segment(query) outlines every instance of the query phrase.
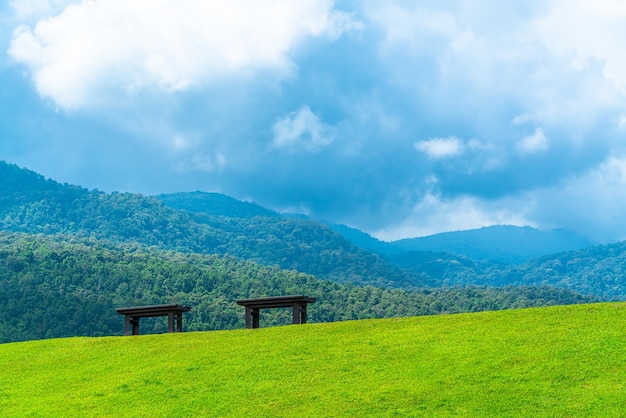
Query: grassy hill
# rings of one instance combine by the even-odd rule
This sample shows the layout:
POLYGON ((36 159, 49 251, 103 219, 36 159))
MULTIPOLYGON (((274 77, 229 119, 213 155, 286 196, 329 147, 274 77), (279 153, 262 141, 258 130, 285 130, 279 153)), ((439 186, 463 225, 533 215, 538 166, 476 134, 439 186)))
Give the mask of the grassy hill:
POLYGON ((626 304, 612 303, 397 319, 369 320, 245 330, 120 337, 59 339, 0 345, 0 410, 3 416, 121 416, 130 417, 223 416, 541 416, 623 416, 626 393, 626 342, 625 334, 626 304))

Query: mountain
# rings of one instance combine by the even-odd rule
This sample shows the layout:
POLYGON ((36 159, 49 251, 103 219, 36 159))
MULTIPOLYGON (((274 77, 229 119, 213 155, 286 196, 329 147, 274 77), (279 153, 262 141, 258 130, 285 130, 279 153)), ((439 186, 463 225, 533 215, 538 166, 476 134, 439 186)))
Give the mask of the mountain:
POLYGON ((574 290, 588 295, 593 294, 605 300, 626 300, 626 242, 615 243, 595 246, 588 248, 541 257, 530 261, 522 265, 509 266, 504 269, 493 268, 488 270, 472 283, 487 285, 553 285, 574 290))
POLYGON ((195 192, 189 192, 169 194, 161 194, 155 197, 168 206, 175 209, 184 210, 191 212, 200 212, 214 216, 222 216, 236 218, 249 218, 257 216, 268 217, 280 217, 280 214, 250 202, 246 202, 238 200, 220 193, 210 193, 197 191, 195 192))
POLYGON ((361 248, 380 254, 395 254, 404 252, 404 250, 396 247, 392 244, 384 241, 381 241, 362 231, 345 225, 325 221, 326 224, 333 230, 337 232, 361 248))
POLYGON ((423 252, 410 252, 390 257, 391 261, 407 269, 414 268, 438 280, 440 285, 449 286, 469 285, 492 286, 530 286, 551 285, 576 291, 586 295, 593 295, 603 300, 626 300, 626 241, 622 242, 594 246, 587 248, 543 256, 522 264, 508 265, 493 263, 487 261, 479 262, 463 257, 458 257, 445 253, 423 252))
MULTIPOLYGON (((623 282, 624 242, 548 254, 558 249, 587 245, 589 241, 563 230, 546 231, 506 226, 485 228, 393 243, 395 249, 380 255, 360 248, 327 225, 314 221, 278 215, 274 212, 221 195, 198 193, 153 197, 127 193, 104 193, 48 180, 31 171, 0 162, 0 230, 33 234, 62 235, 80 238, 100 239, 186 253, 215 254, 305 273, 337 282, 393 288, 409 288, 476 285, 483 286, 538 285, 549 284, 605 299, 626 299, 626 287, 623 282), (428 251, 411 250, 417 242, 430 242, 428 251), (538 252, 541 256, 521 264, 509 265, 505 262, 524 260, 538 252), (167 206, 164 201, 187 209, 177 209, 167 206), (432 248, 440 248, 449 252, 436 251, 432 248)), ((357 241, 377 242, 360 231, 334 226, 357 241)))
POLYGON ((279 217, 272 212, 222 196, 207 194, 187 194, 183 200, 180 195, 160 197, 169 203, 180 207, 195 208, 199 212, 171 208, 156 198, 128 193, 105 193, 47 180, 35 173, 0 161, 0 230, 19 232, 54 234, 71 234, 81 237, 91 237, 121 242, 136 242, 149 246, 186 252, 228 255, 266 265, 296 270, 339 282, 349 282, 387 287, 411 287, 433 285, 433 281, 425 275, 404 271, 383 258, 358 247, 325 225, 312 221, 279 217), (222 212, 235 206, 227 218, 222 212), (202 212, 208 207, 213 207, 211 213, 202 212), (220 202, 215 207, 212 202, 220 202))
POLYGON ((392 243, 394 247, 407 251, 422 251, 445 252, 458 256, 463 256, 477 261, 487 260, 493 262, 509 264, 518 264, 541 256, 589 247, 595 245, 590 239, 564 229, 559 229, 544 231, 528 227, 521 227, 505 225, 499 225, 464 231, 441 233, 425 237, 399 240, 392 243))
MULTIPOLYGON (((626 256, 622 250, 623 243, 600 246, 593 246, 591 240, 565 230, 542 231, 528 227, 502 226, 487 227, 475 230, 445 233, 423 238, 403 240, 389 243, 380 241, 361 231, 347 226, 324 221, 328 227, 360 247, 383 254, 384 258, 403 270, 431 278, 427 283, 431 286, 540 286, 546 284, 577 291, 590 296, 596 296, 606 300, 626 300, 626 282, 622 281, 621 269, 626 263, 626 256), (411 250, 412 246, 423 250, 411 250), (584 249, 568 250, 580 247, 584 249), (473 258, 463 253, 472 254, 473 258)), ((299 221, 311 221, 306 215, 292 214, 283 214, 283 218, 299 221)), ((225 205, 217 215, 224 216, 235 211, 225 205)), ((187 206, 190 210, 201 212, 203 204, 187 206)), ((189 201, 197 201, 203 194, 195 194, 189 201)), ((178 194, 178 199, 185 200, 187 194, 178 194)), ((229 200, 236 207, 239 203, 235 200, 229 200)), ((206 199, 213 198, 207 193, 206 199)))

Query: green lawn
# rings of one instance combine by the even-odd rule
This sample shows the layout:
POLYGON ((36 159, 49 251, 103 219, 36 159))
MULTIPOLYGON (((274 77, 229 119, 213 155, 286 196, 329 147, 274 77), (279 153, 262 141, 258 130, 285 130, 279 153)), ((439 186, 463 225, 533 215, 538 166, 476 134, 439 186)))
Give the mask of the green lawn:
POLYGON ((295 416, 323 417, 328 416, 553 416, 626 416, 626 303, 609 303, 467 314, 287 326, 264 329, 120 337, 59 339, 0 345, 0 417, 44 416, 153 417, 252 416, 256 417, 295 416))

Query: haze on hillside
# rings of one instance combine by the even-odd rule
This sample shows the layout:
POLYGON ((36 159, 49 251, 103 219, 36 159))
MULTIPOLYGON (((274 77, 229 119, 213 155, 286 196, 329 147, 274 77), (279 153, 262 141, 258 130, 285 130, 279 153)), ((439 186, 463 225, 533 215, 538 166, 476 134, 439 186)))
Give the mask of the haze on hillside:
POLYGON ((562 228, 601 243, 626 238, 626 144, 626 59, 621 41, 626 38, 626 8, 621 1, 558 0, 514 2, 487 0, 418 1, 272 0, 218 2, 213 0, 106 0, 9 0, 0 7, 0 159, 33 170, 57 181, 107 191, 129 191, 146 195, 198 191, 220 192, 239 199, 253 201, 273 211, 301 213, 354 227, 387 241, 494 225, 526 225, 545 230, 562 228))

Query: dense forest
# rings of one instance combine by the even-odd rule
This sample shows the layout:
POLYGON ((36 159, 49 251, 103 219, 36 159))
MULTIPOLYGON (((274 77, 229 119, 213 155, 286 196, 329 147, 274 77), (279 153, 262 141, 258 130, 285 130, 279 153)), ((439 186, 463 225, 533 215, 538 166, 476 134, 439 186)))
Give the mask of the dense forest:
MULTIPOLYGON (((0 342, 74 335, 108 335, 121 333, 122 321, 115 313, 114 307, 160 303, 184 303, 194 307, 185 322, 190 330, 226 329, 242 327, 242 314, 234 301, 239 298, 304 293, 319 298, 311 308, 311 320, 316 322, 394 316, 421 315, 596 301, 626 299, 623 276, 626 263, 626 242, 543 256, 518 265, 473 259, 461 254, 393 248, 355 229, 280 214, 224 195, 196 192, 150 197, 127 193, 106 193, 55 182, 26 169, 0 162, 0 304, 0 342), (348 238, 385 249, 380 254, 357 246, 348 238)), ((267 324, 288 323, 289 312, 278 310, 264 315, 267 324)), ((154 333, 163 330, 163 323, 155 320, 145 326, 154 333)), ((553 249, 563 245, 563 233, 554 236, 553 249)), ((508 228, 490 230, 499 234, 508 228)))
POLYGON ((174 209, 154 198, 128 193, 105 193, 57 183, 27 170, 0 161, 0 230, 19 232, 53 234, 59 233, 124 242, 137 242, 145 245, 185 252, 227 255, 267 265, 296 270, 339 282, 351 282, 357 284, 370 284, 385 287, 412 287, 436 284, 433 280, 418 272, 403 270, 378 255, 359 248, 325 225, 312 221, 273 216, 225 217, 174 209))
MULTIPOLYGON (((328 223, 329 227, 365 248, 374 249, 395 266, 420 278, 420 284, 433 287, 463 285, 503 286, 512 285, 539 285, 548 284, 577 291, 587 295, 597 296, 605 300, 622 300, 626 298, 626 281, 624 275, 626 260, 626 242, 593 246, 589 239, 565 230, 540 231, 529 227, 495 226, 477 230, 438 234, 430 237, 385 243, 377 240, 362 232, 345 226, 328 223), (474 259, 465 254, 475 255, 474 259)), ((263 210, 259 206, 245 202, 240 202, 222 195, 197 192, 158 196, 167 204, 193 212, 199 212, 199 218, 206 211, 224 217, 229 211, 243 217, 253 216, 263 210)), ((306 222, 301 218, 294 217, 308 226, 318 224, 306 222)), ((250 221, 233 219, 233 223, 250 221)))
POLYGON ((446 252, 481 261, 487 260, 493 263, 519 264, 544 255, 591 247, 594 243, 587 238, 568 230, 558 229, 543 231, 528 227, 520 227, 508 225, 496 225, 467 231, 446 232, 424 237, 399 240, 392 243, 395 248, 407 251, 425 251, 446 252))
MULTIPOLYGON (((121 335, 124 321, 115 312, 115 307, 165 303, 178 303, 190 305, 193 311, 185 315, 185 329, 190 330, 205 330, 243 328, 243 309, 235 303, 235 299, 273 295, 306 294, 318 299, 309 309, 311 323, 356 319, 466 312, 589 302, 596 300, 568 290, 547 286, 526 286, 497 288, 476 286, 450 287, 417 290, 385 289, 372 286, 357 286, 351 283, 340 284, 305 274, 238 260, 230 256, 183 253, 130 243, 123 243, 71 236, 0 232, 0 342, 80 335, 121 335)), ((286 310, 272 310, 262 313, 263 325, 289 323, 290 313, 286 310)), ((142 320, 142 332, 164 332, 166 326, 163 320, 142 320)))
POLYGON ((399 266, 438 278, 440 284, 449 286, 470 284, 486 286, 535 285, 550 285, 574 290, 583 294, 596 296, 603 300, 626 300, 626 241, 617 243, 595 246, 580 250, 564 252, 545 256, 518 265, 505 265, 474 261, 464 257, 453 256, 449 254, 432 252, 411 252, 390 256, 391 260, 399 266))

